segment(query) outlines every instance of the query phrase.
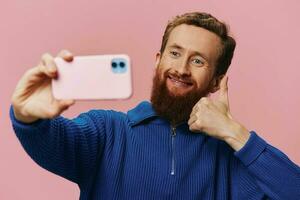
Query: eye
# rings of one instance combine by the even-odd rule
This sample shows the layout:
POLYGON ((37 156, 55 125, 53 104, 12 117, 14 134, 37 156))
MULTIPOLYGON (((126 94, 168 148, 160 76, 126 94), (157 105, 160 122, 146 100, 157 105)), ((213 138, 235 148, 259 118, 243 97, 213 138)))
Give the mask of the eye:
POLYGON ((198 65, 202 65, 205 63, 203 61, 197 58, 193 59, 192 58, 192 63, 198 65))
POLYGON ((181 55, 177 52, 175 51, 170 51, 170 53, 172 57, 177 57, 181 55))

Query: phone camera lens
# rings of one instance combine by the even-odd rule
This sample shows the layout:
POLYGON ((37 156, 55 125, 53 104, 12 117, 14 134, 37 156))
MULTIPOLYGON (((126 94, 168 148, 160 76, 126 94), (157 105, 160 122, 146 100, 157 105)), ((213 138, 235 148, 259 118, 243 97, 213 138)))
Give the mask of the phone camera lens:
POLYGON ((115 68, 117 67, 117 63, 116 62, 112 62, 112 67, 115 68))
POLYGON ((121 62, 119 63, 120 67, 123 67, 121 68, 125 67, 125 63, 124 62, 121 62))

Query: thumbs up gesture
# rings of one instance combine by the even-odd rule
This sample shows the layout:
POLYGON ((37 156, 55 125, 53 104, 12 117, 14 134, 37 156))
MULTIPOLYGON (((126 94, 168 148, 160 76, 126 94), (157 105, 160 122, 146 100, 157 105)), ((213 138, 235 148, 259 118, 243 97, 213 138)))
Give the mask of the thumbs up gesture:
POLYGON ((222 79, 220 83, 220 89, 219 94, 217 98, 213 100, 207 97, 202 97, 197 103, 194 107, 191 114, 188 122, 190 130, 193 132, 199 132, 204 133, 210 136, 224 141, 228 143, 233 149, 237 151, 241 149, 245 145, 249 138, 250 134, 248 130, 242 125, 233 119, 231 115, 229 107, 228 88, 228 77, 226 74, 222 79))

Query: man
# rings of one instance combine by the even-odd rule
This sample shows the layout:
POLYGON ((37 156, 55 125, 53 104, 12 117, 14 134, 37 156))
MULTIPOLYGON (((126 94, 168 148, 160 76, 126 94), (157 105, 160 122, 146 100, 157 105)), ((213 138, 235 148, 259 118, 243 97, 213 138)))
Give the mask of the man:
MULTIPOLYGON (((156 56, 156 73, 153 79, 151 102, 143 101, 135 108, 125 113, 109 110, 92 110, 73 119, 65 118, 59 115, 70 106, 74 104, 74 100, 55 100, 51 93, 51 79, 57 77, 57 70, 51 55, 47 54, 43 56, 39 65, 27 71, 18 84, 12 98, 12 106, 10 112, 12 123, 17 136, 28 154, 41 166, 78 184, 81 192, 80 199, 244 199, 300 199, 300 168, 289 160, 285 154, 268 144, 253 131, 249 131, 230 115, 226 72, 231 62, 235 46, 235 40, 228 35, 226 26, 210 14, 194 12, 175 17, 168 25, 165 31, 160 52, 156 56), (209 94, 220 90, 219 96, 214 100, 208 98, 209 94)), ((63 50, 59 55, 68 61, 72 61, 72 53, 63 50)))

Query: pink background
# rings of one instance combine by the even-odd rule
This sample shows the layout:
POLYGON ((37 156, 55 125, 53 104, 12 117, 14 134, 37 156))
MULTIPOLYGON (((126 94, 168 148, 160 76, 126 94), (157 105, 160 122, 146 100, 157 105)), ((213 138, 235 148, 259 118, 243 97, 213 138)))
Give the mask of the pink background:
POLYGON ((297 0, 284 1, 262 0, 242 1, 194 0, 177 1, 171 0, 150 0, 146 1, 136 0, 117 1, 113 0, 81 0, 73 1, 45 0, 41 1, 37 0, 3 0, 0 6, 0 60, 1 74, 0 95, 1 99, 0 170, 0 200, 25 199, 79 199, 79 190, 76 185, 46 171, 33 162, 21 147, 13 132, 8 116, 11 95, 20 76, 29 68, 35 66, 44 52, 49 52, 54 55, 61 49, 69 49, 76 55, 81 55, 115 53, 126 53, 132 58, 133 70, 134 95, 130 100, 122 101, 100 101, 78 102, 63 115, 71 117, 93 108, 116 109, 124 111, 134 106, 140 101, 149 97, 154 66, 155 53, 159 50, 162 34, 168 19, 175 15, 190 11, 206 11, 229 23, 238 44, 233 62, 229 72, 229 86, 231 109, 233 115, 249 129, 255 130, 270 143, 283 151, 296 163, 300 163, 299 143, 300 139, 299 124, 300 108, 299 104, 300 100, 299 88, 300 58, 299 54, 300 38, 299 14, 300 4, 297 0))

